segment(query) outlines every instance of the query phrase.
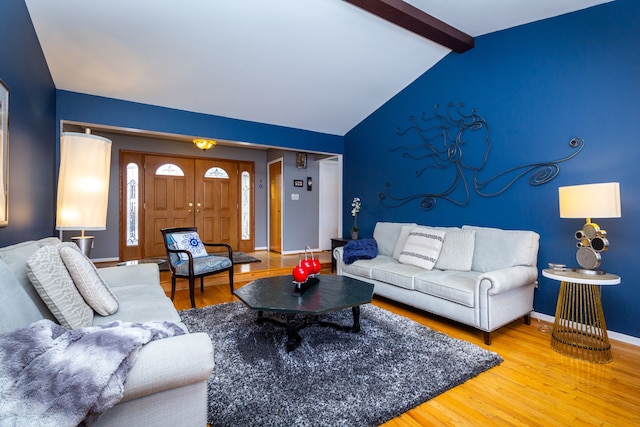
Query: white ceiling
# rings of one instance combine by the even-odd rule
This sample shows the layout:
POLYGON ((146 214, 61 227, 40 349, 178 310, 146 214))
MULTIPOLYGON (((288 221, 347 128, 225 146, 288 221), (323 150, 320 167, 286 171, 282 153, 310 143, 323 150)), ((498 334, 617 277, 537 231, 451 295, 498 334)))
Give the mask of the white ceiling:
MULTIPOLYGON (((447 49, 341 0, 120 0, 97 1, 77 0, 25 0, 56 87, 65 90, 197 112, 334 134, 343 135, 449 53, 447 49)), ((608 0, 409 0, 411 4, 474 37, 511 27, 604 3, 608 0)))

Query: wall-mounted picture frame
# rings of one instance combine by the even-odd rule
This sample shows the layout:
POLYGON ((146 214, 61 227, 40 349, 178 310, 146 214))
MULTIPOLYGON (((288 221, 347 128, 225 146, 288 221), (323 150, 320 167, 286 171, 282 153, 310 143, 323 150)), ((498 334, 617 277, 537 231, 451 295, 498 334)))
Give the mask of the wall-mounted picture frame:
POLYGON ((304 186, 303 181, 304 180, 294 180, 293 183, 294 187, 302 187, 304 186))
POLYGON ((296 167, 299 168, 306 168, 307 166, 307 154, 305 153, 297 153, 296 156, 296 167))
POLYGON ((1 155, 0 164, 0 227, 8 226, 8 187, 8 160, 9 152, 8 148, 9 142, 9 90, 7 85, 0 79, 0 157, 1 155))

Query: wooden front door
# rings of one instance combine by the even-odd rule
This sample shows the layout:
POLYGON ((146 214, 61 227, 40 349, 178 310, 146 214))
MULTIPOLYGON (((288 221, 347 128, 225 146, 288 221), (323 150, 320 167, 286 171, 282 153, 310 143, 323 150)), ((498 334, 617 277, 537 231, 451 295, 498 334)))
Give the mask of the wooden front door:
POLYGON ((234 248, 238 248, 238 169, 237 162, 219 160, 195 159, 195 224, 203 241, 229 244, 234 248))
MULTIPOLYGON (((139 211, 143 218, 140 239, 140 247, 144 248, 142 253, 125 248, 121 255, 126 259, 133 257, 160 257, 166 254, 160 230, 167 227, 187 227, 196 226, 203 241, 230 244, 234 250, 249 252, 254 250, 255 237, 254 232, 253 179, 254 167, 252 162, 241 162, 230 160, 207 159, 147 154, 124 154, 134 160, 140 158, 143 165, 143 202, 139 211), (248 188, 241 188, 240 177, 245 172, 249 174, 244 180, 249 182, 248 188), (240 205, 241 198, 244 198, 242 209, 240 205)), ((123 212, 127 210, 126 191, 123 191, 123 212)), ((121 237, 124 242, 127 234, 125 225, 121 237)))
POLYGON ((157 257, 167 255, 160 230, 167 227, 186 227, 194 225, 194 159, 146 155, 144 159, 144 252, 146 257, 157 257))

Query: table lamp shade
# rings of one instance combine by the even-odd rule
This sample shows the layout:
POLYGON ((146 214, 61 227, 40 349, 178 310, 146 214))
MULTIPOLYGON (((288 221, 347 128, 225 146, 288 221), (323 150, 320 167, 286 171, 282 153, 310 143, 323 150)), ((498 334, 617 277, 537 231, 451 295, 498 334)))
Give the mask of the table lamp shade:
POLYGON ((559 206, 561 218, 621 218, 620 193, 619 183, 615 182, 603 183, 559 187, 559 206))
POLYGON ((105 230, 107 210, 111 149, 111 141, 99 136, 81 133, 65 132, 61 138, 61 157, 58 187, 56 225, 57 230, 105 230))

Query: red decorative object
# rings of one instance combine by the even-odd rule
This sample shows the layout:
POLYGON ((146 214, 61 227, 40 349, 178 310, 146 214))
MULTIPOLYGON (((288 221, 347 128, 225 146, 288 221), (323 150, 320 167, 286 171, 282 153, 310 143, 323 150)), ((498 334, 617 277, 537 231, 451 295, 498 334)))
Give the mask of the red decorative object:
POLYGON ((314 271, 314 266, 312 260, 306 258, 300 261, 300 265, 306 270, 308 275, 315 274, 314 271))
POLYGON ((307 270, 300 264, 293 268, 292 272, 293 278, 295 282, 302 283, 306 281, 308 277, 309 274, 307 270))
POLYGON ((310 275, 314 276, 320 272, 321 268, 321 264, 319 260, 315 259, 310 247, 306 245, 305 250, 305 258, 306 259, 302 260, 302 264, 308 271, 310 275), (307 250, 311 255, 310 260, 308 257, 307 250))
POLYGON ((313 267, 312 272, 314 275, 319 273, 321 269, 321 264, 319 260, 314 258, 312 258, 311 261, 313 267))

